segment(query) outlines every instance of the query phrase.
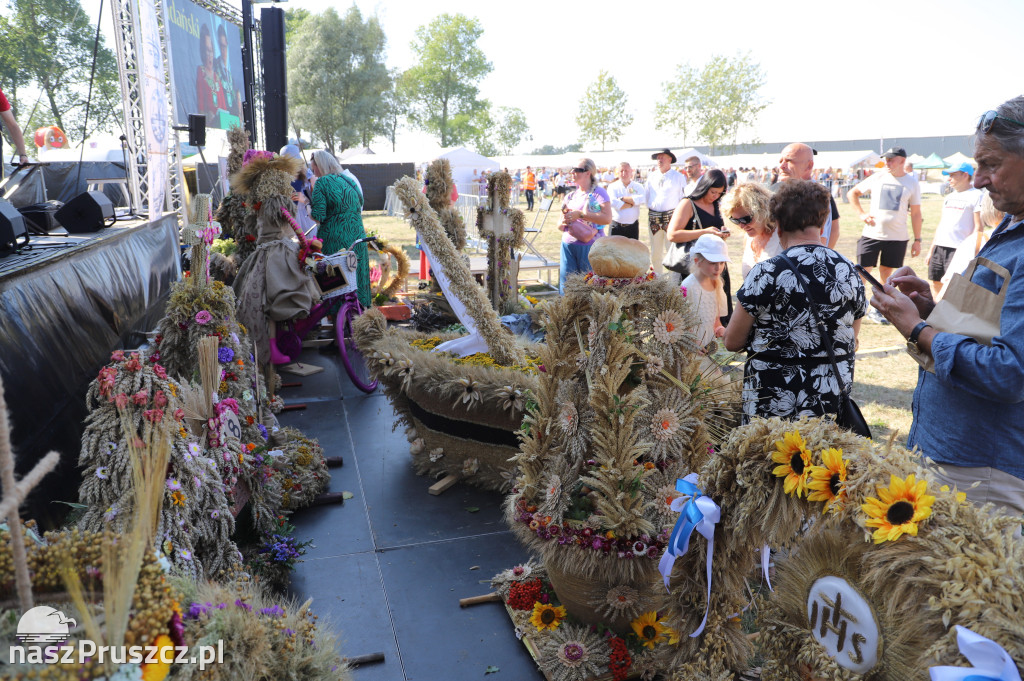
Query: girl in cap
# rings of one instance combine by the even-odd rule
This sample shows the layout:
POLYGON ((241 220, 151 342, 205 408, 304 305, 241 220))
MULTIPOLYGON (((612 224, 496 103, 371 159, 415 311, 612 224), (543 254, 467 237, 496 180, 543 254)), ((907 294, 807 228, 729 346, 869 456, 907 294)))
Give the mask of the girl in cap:
POLYGON ((719 319, 727 314, 727 303, 722 274, 729 260, 726 244, 722 238, 708 233, 697 238, 691 250, 690 275, 682 281, 681 289, 697 308, 700 325, 696 331, 699 344, 703 347, 713 340, 724 336, 725 328, 719 319))

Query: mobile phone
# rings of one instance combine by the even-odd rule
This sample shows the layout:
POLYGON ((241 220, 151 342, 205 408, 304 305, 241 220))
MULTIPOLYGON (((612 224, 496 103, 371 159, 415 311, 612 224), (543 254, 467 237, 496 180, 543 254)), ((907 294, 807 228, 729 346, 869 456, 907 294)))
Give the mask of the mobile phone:
POLYGON ((868 281, 872 284, 872 286, 880 290, 884 289, 884 285, 870 274, 864 267, 859 264, 855 264, 854 267, 857 272, 868 281))

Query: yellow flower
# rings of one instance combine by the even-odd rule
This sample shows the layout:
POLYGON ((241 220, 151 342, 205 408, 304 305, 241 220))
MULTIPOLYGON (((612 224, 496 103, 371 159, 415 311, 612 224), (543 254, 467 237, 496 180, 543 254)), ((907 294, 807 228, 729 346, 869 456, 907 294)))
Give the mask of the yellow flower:
POLYGON ((668 641, 668 645, 676 645, 680 640, 680 635, 678 631, 664 623, 664 620, 658 620, 663 625, 668 641))
POLYGON ((538 631, 549 630, 555 630, 566 616, 565 607, 537 602, 534 605, 533 613, 529 619, 530 623, 534 625, 538 631))
POLYGON ((175 383, 169 381, 168 386, 168 390, 173 396, 177 397, 177 388, 175 383))
POLYGON ((807 481, 810 471, 811 456, 798 430, 784 434, 784 439, 775 442, 776 450, 772 455, 772 460, 780 465, 774 467, 773 474, 778 477, 785 477, 784 490, 787 495, 795 492, 797 497, 801 497, 807 489, 807 481))
POLYGON ((877 528, 873 534, 874 542, 894 541, 905 533, 914 536, 918 533, 918 523, 930 517, 935 497, 927 494, 927 485, 925 481, 917 481, 912 473, 904 481, 892 474, 889 486, 876 485, 879 498, 868 497, 861 508, 869 517, 865 525, 877 528))
MULTIPOLYGON (((163 681, 168 675, 170 671, 170 663, 159 661, 161 660, 161 653, 157 653, 157 662, 149 664, 142 664, 142 677, 143 681, 163 681)), ((170 648, 172 652, 163 654, 162 657, 167 658, 174 658, 174 644, 170 637, 165 634, 160 634, 152 644, 160 650, 170 648)))
POLYGON ((823 512, 842 503, 847 498, 844 483, 847 478, 847 468, 841 449, 829 448, 822 451, 821 456, 824 466, 811 466, 809 473, 809 480, 806 485, 808 492, 808 501, 826 501, 823 512))
MULTIPOLYGON (((960 504, 966 503, 966 492, 955 491, 954 487, 956 501, 960 504)), ((940 489, 944 492, 949 492, 951 488, 947 485, 943 485, 940 489)))
POLYGON ((173 505, 184 506, 185 498, 184 494, 180 491, 177 490, 172 492, 171 496, 173 505))
POLYGON ((656 611, 650 611, 644 613, 631 622, 631 626, 637 637, 644 647, 651 649, 666 635, 666 627, 658 620, 656 611))

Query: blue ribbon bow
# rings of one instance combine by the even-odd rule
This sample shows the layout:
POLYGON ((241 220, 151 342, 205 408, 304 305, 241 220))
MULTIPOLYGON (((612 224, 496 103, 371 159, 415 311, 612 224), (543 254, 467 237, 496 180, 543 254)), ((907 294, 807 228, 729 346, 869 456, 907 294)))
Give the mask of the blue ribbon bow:
POLYGON ((709 609, 712 578, 711 571, 714 549, 714 530, 721 517, 720 508, 716 503, 702 493, 696 484, 698 477, 696 473, 692 473, 684 478, 676 481, 676 490, 684 495, 672 501, 672 510, 682 512, 670 536, 666 550, 659 563, 659 570, 663 576, 667 590, 675 560, 687 552, 691 535, 695 530, 707 539, 708 543, 706 565, 707 603, 703 619, 697 630, 690 634, 690 638, 699 636, 705 628, 709 609))

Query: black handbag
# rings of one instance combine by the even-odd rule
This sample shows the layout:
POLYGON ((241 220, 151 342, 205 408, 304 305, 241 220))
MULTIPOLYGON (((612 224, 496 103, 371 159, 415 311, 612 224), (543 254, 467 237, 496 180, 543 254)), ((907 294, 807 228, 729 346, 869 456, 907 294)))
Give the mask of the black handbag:
POLYGON ((836 424, 845 429, 867 438, 872 438, 871 431, 858 406, 851 396, 852 386, 842 386, 842 379, 836 362, 831 336, 825 332, 825 328, 818 314, 816 301, 811 297, 809 282, 806 278, 797 268, 796 264, 783 252, 779 254, 780 259, 787 264, 801 282, 805 285, 812 315, 819 330, 837 381, 841 386, 841 391, 839 407, 836 417, 836 424))

